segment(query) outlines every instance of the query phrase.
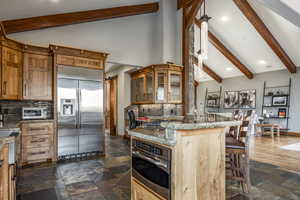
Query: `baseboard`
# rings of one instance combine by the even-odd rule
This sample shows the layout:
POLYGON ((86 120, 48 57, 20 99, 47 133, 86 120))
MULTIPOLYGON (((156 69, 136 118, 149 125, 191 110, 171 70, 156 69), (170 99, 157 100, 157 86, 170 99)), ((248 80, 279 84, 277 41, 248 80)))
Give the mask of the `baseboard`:
POLYGON ((300 132, 288 132, 287 135, 291 136, 295 136, 300 137, 300 132))

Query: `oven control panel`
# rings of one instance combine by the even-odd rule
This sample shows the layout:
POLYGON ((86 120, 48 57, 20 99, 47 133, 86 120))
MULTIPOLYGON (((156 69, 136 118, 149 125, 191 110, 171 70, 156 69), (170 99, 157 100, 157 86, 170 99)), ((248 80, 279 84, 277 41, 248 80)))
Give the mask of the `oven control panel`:
POLYGON ((142 141, 137 140, 133 140, 133 147, 141 150, 147 153, 148 153, 159 156, 163 157, 168 160, 170 159, 170 150, 166 148, 155 144, 142 141))

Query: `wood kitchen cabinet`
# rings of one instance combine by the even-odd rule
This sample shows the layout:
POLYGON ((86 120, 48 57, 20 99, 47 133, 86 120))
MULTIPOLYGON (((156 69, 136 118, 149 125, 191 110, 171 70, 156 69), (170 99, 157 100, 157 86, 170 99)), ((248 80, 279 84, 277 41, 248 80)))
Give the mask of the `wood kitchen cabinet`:
POLYGON ((131 90, 132 104, 138 104, 167 103, 174 103, 178 104, 182 103, 182 101, 183 67, 175 65, 167 64, 162 64, 160 65, 153 65, 132 73, 131 76, 131 90))
POLYGON ((22 136, 21 137, 21 165, 23 166, 29 164, 47 161, 56 161, 55 149, 54 124, 51 120, 46 122, 41 121, 39 122, 22 122, 21 125, 22 136))
POLYGON ((21 99, 21 95, 22 87, 21 89, 22 77, 22 50, 21 52, 22 47, 21 44, 15 42, 10 40, 2 40, 0 45, 1 49, 1 99, 13 100, 17 100, 21 99))
POLYGON ((131 183, 132 185, 132 200, 165 200, 164 198, 160 197, 156 194, 153 194, 155 193, 149 191, 146 187, 136 181, 137 180, 132 179, 131 183))
POLYGON ((33 46, 25 45, 24 50, 24 55, 23 78, 23 99, 28 100, 52 100, 52 85, 53 81, 52 58, 49 53, 49 49, 47 48, 37 47, 33 46))
POLYGON ((8 158, 9 148, 7 144, 5 144, 2 148, 2 149, 0 153, 0 200, 8 200, 9 198, 9 169, 8 158))

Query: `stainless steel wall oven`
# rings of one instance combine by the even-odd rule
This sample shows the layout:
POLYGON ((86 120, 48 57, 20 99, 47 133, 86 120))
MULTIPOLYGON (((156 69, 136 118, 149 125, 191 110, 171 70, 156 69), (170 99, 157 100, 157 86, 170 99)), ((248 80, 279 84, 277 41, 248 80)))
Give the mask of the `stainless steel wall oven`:
POLYGON ((171 199, 171 149, 158 145, 149 142, 141 141, 133 139, 132 150, 132 176, 139 181, 161 196, 169 200, 171 199))

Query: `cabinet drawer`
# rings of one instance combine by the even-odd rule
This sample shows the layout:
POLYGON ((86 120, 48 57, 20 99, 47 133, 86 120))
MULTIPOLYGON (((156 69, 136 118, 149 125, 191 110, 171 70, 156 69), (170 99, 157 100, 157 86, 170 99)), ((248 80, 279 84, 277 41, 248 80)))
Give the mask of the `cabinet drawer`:
POLYGON ((22 140, 22 144, 23 148, 34 148, 45 147, 49 147, 51 143, 51 135, 35 135, 31 136, 23 136, 22 140))
POLYGON ((45 160, 51 158, 51 151, 50 147, 42 147, 38 148, 24 148, 22 153, 23 157, 22 161, 25 162, 31 162, 41 160, 45 160))
POLYGON ((45 135, 50 134, 48 135, 53 135, 53 124, 52 122, 46 123, 26 123, 22 124, 22 135, 45 135))

